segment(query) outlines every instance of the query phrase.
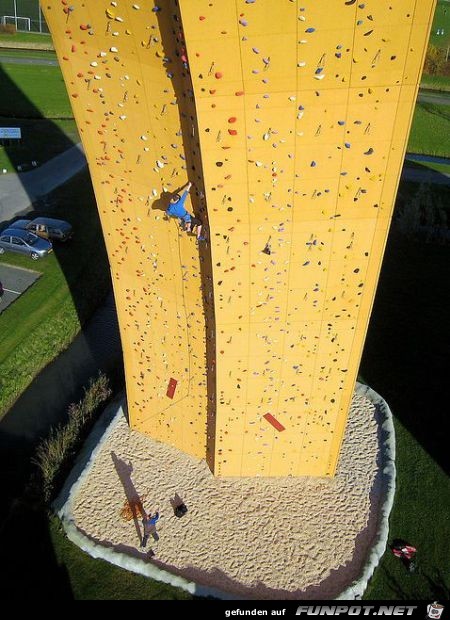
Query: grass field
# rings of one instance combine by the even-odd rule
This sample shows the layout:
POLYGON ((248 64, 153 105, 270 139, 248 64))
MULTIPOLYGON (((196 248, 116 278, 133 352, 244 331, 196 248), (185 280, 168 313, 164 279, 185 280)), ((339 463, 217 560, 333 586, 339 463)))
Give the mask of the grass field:
MULTIPOLYGON (((3 95, 0 99, 0 125, 22 128, 22 141, 16 145, 12 144, 6 148, 0 146, 0 170, 14 171, 20 167, 30 168, 33 160, 43 163, 52 157, 62 152, 80 140, 60 69, 52 66, 10 64, 6 63, 0 64, 0 89, 3 95)), ((24 52, 9 52, 19 58, 24 52)))
POLYGON ((446 92, 450 92, 450 77, 444 76, 432 76, 423 74, 421 80, 421 88, 442 91, 446 92))
POLYGON ((22 32, 18 32, 14 35, 8 34, 4 34, 0 33, 0 43, 4 43, 7 44, 12 42, 16 44, 19 43, 34 45, 32 44, 44 44, 49 46, 53 46, 52 39, 50 34, 32 33, 22 32))
POLYGON ((51 66, 39 66, 12 64, 3 63, 0 67, 0 83, 2 94, 0 101, 0 116, 11 116, 17 118, 33 118, 44 117, 49 119, 62 118, 74 118, 60 68, 51 66), (20 98, 16 97, 18 90, 21 94, 20 98))
POLYGON ((450 42, 450 3, 445 0, 438 0, 431 31, 430 39, 430 43, 439 47, 446 49, 450 42), (438 35, 436 31, 444 29, 444 34, 438 35))
POLYGON ((11 58, 15 59, 20 58, 31 58, 39 60, 41 59, 48 60, 58 60, 54 51, 38 50, 30 49, 17 49, 1 48, 0 46, 0 57, 7 59, 11 58))
POLYGON ((0 315, 0 332, 2 336, 2 346, 0 350, 0 365, 2 369, 0 384, 0 416, 3 415, 39 371, 69 345, 84 323, 105 296, 111 285, 107 257, 88 172, 84 171, 53 193, 51 197, 58 207, 53 216, 70 221, 74 228, 74 240, 64 245, 54 244, 54 253, 45 259, 35 262, 28 258, 11 253, 0 255, 0 262, 36 269, 43 274, 36 284, 0 315))
POLYGON ((407 147, 407 151, 413 153, 425 154, 444 157, 449 155, 449 148, 448 139, 444 138, 450 134, 450 106, 440 105, 428 103, 417 103, 413 120, 412 127, 407 147))

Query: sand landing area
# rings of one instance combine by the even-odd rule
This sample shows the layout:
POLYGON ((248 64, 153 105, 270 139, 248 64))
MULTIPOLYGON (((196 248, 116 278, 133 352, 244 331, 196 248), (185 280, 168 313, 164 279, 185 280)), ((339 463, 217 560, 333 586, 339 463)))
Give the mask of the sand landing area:
POLYGON ((386 421, 367 389, 360 386, 353 399, 337 473, 334 479, 296 478, 215 478, 205 463, 131 430, 120 407, 102 438, 91 440, 91 455, 73 471, 71 490, 63 490, 64 505, 60 513, 70 538, 95 557, 103 557, 126 568, 184 587, 193 592, 222 592, 233 598, 271 599, 334 599, 367 572, 368 562, 375 566, 385 546, 387 534, 386 525, 393 493, 393 466, 387 467, 383 448, 386 421), (147 532, 149 536, 145 548, 141 547, 144 531, 142 520, 145 513, 159 513, 159 520, 147 532), (175 516, 174 509, 182 499, 188 511, 180 517, 175 516))

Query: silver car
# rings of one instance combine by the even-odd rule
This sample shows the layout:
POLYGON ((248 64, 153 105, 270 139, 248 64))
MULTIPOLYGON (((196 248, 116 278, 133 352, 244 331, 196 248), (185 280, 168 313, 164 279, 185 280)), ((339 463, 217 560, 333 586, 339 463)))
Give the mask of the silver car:
POLYGON ((50 241, 43 239, 28 231, 24 230, 10 228, 0 232, 0 254, 3 254, 7 250, 30 256, 33 260, 37 260, 46 256, 52 251, 52 244, 50 241))

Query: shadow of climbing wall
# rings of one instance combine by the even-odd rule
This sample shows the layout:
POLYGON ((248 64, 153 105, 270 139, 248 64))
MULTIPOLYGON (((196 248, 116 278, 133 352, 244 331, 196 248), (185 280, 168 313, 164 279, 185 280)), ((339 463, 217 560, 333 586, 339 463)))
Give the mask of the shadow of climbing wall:
POLYGON ((434 8, 434 0, 295 0, 229 0, 181 0, 180 4, 195 95, 211 235, 217 345, 216 474, 228 476, 333 475, 360 360, 395 197, 434 8))
POLYGON ((131 426, 208 461, 215 474, 223 476, 334 475, 381 264, 434 8, 435 0, 226 0, 163 0, 159 2, 46 0, 41 3, 54 39, 89 161, 111 265, 124 351, 131 426), (199 251, 193 238, 181 234, 175 221, 164 221, 164 190, 175 191, 189 178, 196 184, 192 208, 208 223, 210 244, 199 251))
MULTIPOLYGON (((205 355, 205 323, 201 281, 207 254, 200 255, 194 238, 181 232, 175 219, 164 220, 167 197, 161 195, 175 190, 191 179, 201 197, 201 166, 195 145, 197 139, 192 92, 188 93, 189 80, 179 55, 183 44, 180 24, 173 10, 161 16, 150 2, 109 1, 47 0, 41 5, 49 24, 88 160, 110 261, 124 354, 130 422, 132 427, 198 457, 205 457, 206 445, 207 398, 205 355)), ((195 203, 187 207, 204 216, 201 200, 192 192, 195 203)))

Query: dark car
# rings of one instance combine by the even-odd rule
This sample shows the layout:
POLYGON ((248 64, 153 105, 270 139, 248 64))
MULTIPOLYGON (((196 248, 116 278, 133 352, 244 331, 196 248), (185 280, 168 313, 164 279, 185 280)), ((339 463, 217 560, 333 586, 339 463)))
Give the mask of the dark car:
POLYGON ((20 229, 8 228, 0 233, 0 254, 3 254, 7 250, 30 256, 33 260, 37 260, 49 254, 52 250, 52 245, 50 241, 41 238, 29 231, 20 229))
POLYGON ((10 228, 16 228, 33 232, 40 237, 45 239, 56 240, 64 242, 71 238, 73 234, 72 227, 68 222, 62 220, 44 217, 38 217, 32 220, 18 220, 10 225, 10 228))

